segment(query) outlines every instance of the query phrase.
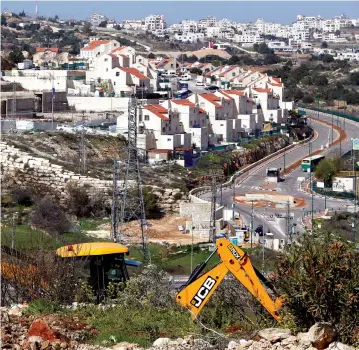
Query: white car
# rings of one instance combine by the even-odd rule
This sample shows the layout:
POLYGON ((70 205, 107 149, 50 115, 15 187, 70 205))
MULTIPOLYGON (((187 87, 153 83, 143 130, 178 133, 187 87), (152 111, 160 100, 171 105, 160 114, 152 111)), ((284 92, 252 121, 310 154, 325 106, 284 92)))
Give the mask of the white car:
POLYGON ((205 85, 204 82, 200 81, 196 81, 196 86, 204 86, 205 85))

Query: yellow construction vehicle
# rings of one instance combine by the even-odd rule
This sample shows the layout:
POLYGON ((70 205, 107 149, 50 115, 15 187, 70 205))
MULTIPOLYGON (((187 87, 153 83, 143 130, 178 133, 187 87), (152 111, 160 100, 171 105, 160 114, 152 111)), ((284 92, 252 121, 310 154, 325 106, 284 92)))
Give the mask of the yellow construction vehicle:
POLYGON ((249 292, 255 297, 278 322, 280 317, 278 311, 282 304, 282 300, 280 296, 273 301, 264 286, 272 290, 276 293, 273 286, 252 264, 247 254, 228 240, 224 238, 219 238, 216 242, 216 248, 204 263, 202 263, 196 267, 186 284, 182 286, 176 297, 176 301, 185 307, 189 309, 195 319, 199 313, 223 280, 227 273, 231 272, 236 279, 246 287, 249 292), (200 275, 205 268, 208 262, 215 253, 219 255, 221 262, 209 271, 200 276, 200 275))

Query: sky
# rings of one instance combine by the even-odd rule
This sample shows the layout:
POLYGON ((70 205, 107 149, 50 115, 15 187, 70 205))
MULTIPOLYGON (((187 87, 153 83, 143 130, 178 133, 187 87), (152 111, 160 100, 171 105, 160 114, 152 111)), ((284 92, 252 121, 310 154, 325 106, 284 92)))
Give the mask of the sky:
MULTIPOLYGON (((49 17, 57 15, 61 18, 67 19, 74 18, 80 20, 86 19, 94 12, 100 13, 118 21, 125 19, 140 19, 152 14, 164 14, 167 24, 178 23, 183 19, 200 19, 212 15, 218 19, 225 18, 238 22, 254 22, 258 18, 262 18, 268 22, 275 22, 285 24, 290 24, 296 21, 296 15, 301 14, 309 16, 315 16, 320 15, 324 18, 331 18, 345 13, 351 18, 359 18, 359 1, 149 1, 98 1, 38 1, 38 7, 39 15, 49 17)), ((30 14, 35 14, 35 0, 30 1, 2 1, 1 8, 16 12, 24 11, 30 14)))

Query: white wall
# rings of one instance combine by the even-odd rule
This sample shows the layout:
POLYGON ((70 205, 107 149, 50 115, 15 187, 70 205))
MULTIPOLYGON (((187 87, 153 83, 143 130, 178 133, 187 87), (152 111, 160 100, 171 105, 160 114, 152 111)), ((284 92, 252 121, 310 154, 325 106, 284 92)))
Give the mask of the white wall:
POLYGON ((75 109, 81 111, 94 111, 96 112, 111 111, 111 105, 113 111, 118 111, 127 112, 128 108, 129 98, 122 98, 100 97, 91 97, 71 96, 67 96, 69 106, 75 106, 75 109))

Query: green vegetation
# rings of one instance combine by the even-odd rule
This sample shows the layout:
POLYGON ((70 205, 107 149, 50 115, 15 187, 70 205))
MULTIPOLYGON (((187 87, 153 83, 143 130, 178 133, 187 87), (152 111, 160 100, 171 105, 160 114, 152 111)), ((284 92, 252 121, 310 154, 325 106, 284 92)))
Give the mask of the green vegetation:
POLYGON ((315 231, 312 235, 306 234, 299 240, 299 244, 293 245, 278 258, 278 269, 274 284, 285 294, 283 314, 291 314, 296 326, 300 329, 306 329, 316 322, 329 322, 335 325, 338 332, 338 340, 348 344, 359 345, 359 337, 354 325, 359 325, 359 273, 358 254, 355 250, 354 244, 350 243, 344 238, 329 231, 315 231))
POLYGON ((316 178, 320 179, 324 181, 326 185, 331 185, 333 179, 340 170, 341 166, 341 158, 339 157, 332 157, 330 158, 326 158, 321 161, 316 168, 314 173, 316 178))

